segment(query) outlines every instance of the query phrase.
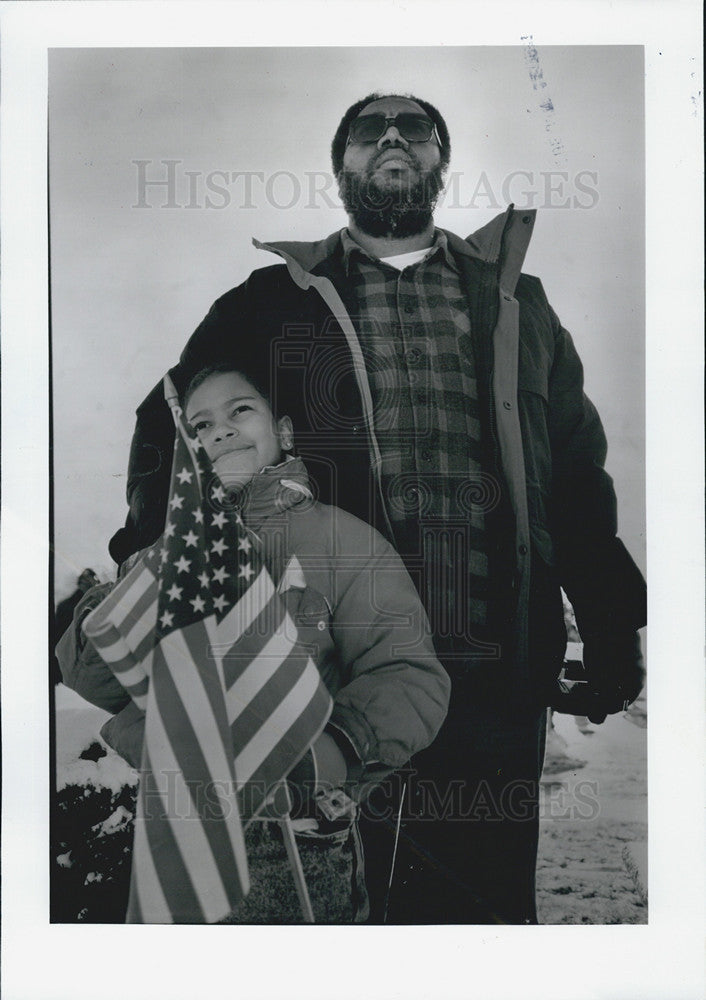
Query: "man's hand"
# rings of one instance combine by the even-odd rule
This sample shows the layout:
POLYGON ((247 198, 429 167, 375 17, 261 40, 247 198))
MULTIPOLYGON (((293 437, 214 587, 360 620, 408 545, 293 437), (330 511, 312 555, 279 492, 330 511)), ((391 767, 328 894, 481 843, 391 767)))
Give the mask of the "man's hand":
POLYGON ((592 723, 601 724, 607 715, 623 711, 637 698, 644 684, 645 672, 639 635, 636 631, 623 634, 595 635, 584 637, 583 660, 588 689, 588 701, 586 714, 592 723))

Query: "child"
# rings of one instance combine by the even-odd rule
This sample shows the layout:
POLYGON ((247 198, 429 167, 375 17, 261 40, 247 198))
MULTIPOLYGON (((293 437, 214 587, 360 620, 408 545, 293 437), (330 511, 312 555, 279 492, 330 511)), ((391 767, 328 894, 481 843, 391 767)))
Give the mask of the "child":
MULTIPOLYGON (((313 798, 296 793, 298 842, 317 923, 365 921, 368 911, 361 846, 355 816, 370 787, 432 742, 446 714, 450 681, 435 656, 424 611, 410 577, 394 550, 373 528, 344 511, 314 501, 304 463, 293 455, 293 428, 288 416, 276 418, 265 395, 248 374, 228 364, 205 369, 194 377, 184 395, 183 410, 250 533, 333 698, 334 710, 324 731, 290 777, 298 793, 314 785, 317 792, 344 789, 353 801, 349 817, 338 819, 323 814, 313 798)), ((140 765, 144 719, 82 634, 81 621, 106 593, 102 590, 92 598, 90 593, 77 609, 74 622, 57 649, 65 683, 93 703, 117 713, 102 730, 103 738, 135 767, 140 765)), ((246 832, 252 889, 231 922, 287 923, 302 920, 277 824, 255 820, 246 832)))

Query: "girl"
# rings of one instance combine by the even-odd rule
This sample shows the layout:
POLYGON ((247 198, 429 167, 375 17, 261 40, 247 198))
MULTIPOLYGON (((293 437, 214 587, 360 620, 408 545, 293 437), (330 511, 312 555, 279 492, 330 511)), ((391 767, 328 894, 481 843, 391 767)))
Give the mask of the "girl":
MULTIPOLYGON (((315 502, 304 463, 293 455, 293 426, 288 416, 275 417, 268 399, 250 375, 228 364, 204 369, 193 378, 184 395, 183 410, 252 537, 333 698, 334 706, 330 721, 305 758, 290 775, 296 805, 298 844, 317 922, 361 922, 369 914, 356 816, 373 786, 432 742, 446 714, 450 681, 435 656, 424 611, 410 577, 394 550, 373 528, 340 509, 315 502)), ((134 767, 140 766, 144 718, 106 668, 80 628, 85 615, 105 596, 105 588, 95 588, 77 608, 73 624, 57 648, 65 683, 91 702, 117 714, 102 729, 104 739, 134 767)), ((301 915, 278 826, 268 821, 253 821, 246 833, 252 890, 230 922, 288 923, 300 921, 301 915)))

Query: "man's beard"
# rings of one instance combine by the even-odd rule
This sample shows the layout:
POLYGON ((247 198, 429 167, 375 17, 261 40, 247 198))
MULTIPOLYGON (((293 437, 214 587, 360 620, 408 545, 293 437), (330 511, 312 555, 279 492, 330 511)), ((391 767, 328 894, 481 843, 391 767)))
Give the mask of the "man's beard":
POLYGON ((418 170, 408 172, 396 183, 381 184, 375 172, 374 162, 363 175, 343 170, 338 178, 340 195, 345 209, 361 231, 373 237, 405 237, 417 235, 425 230, 431 223, 434 206, 443 187, 442 170, 440 165, 427 172, 418 170))

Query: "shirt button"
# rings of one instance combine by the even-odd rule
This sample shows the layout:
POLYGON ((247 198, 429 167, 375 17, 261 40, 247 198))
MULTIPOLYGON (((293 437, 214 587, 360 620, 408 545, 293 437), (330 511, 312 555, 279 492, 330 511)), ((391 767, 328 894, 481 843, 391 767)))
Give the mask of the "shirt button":
POLYGON ((325 630, 326 626, 325 622, 320 620, 317 624, 317 628, 320 632, 321 631, 325 630))
POLYGON ((424 450, 421 454, 422 459, 426 462, 430 462, 433 458, 432 452, 428 450, 424 450))
POLYGON ((528 548, 525 544, 521 544, 518 549, 519 553, 523 556, 527 554, 528 550, 528 548))
POLYGON ((522 222, 525 224, 526 224, 530 223, 531 219, 531 217, 529 216, 525 216, 522 218, 522 222))
POLYGON ((504 401, 503 403, 503 407, 507 410, 511 410, 512 408, 512 403, 508 401, 504 401))
POLYGON ((406 352, 405 356, 408 363, 413 365, 418 363, 421 357, 421 351, 416 348, 412 348, 406 352))
POLYGON ((503 297, 505 301, 511 301, 511 297, 507 295, 504 295, 503 297))

